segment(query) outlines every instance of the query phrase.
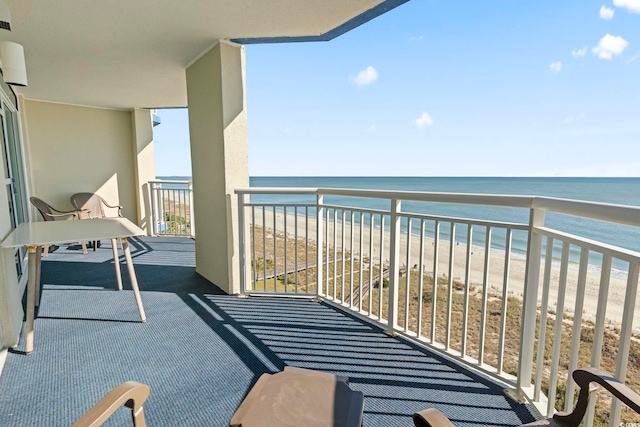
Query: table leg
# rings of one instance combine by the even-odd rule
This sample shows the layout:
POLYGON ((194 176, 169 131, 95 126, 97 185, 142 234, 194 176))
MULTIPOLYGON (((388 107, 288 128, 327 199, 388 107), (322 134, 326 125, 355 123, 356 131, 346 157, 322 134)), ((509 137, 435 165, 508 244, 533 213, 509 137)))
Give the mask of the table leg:
POLYGON ((34 245, 28 245, 28 276, 27 289, 26 312, 26 321, 25 334, 26 342, 25 351, 27 355, 31 354, 33 350, 34 334, 35 297, 35 290, 37 277, 37 262, 36 253, 39 249, 39 247, 34 245))
POLYGON ((146 322, 146 317, 143 306, 133 264, 128 243, 128 240, 125 236, 121 241, 127 265, 132 287, 142 322, 146 322))
POLYGON ((36 251, 36 281, 35 290, 36 294, 35 299, 35 307, 39 307, 41 296, 41 257, 42 252, 39 246, 36 251))
POLYGON ((111 239, 114 262, 115 267, 116 275, 118 290, 121 291, 123 290, 122 280, 121 273, 121 269, 119 261, 119 257, 117 247, 117 241, 114 237, 114 239, 111 239))

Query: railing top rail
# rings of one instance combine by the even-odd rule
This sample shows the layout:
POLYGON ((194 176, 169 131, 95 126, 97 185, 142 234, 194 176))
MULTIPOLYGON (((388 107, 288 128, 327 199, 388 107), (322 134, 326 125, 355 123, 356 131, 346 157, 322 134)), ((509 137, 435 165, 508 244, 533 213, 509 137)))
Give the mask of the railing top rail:
POLYGON ((235 191, 236 194, 299 194, 306 194, 313 195, 318 194, 318 188, 290 187, 283 188, 275 187, 251 187, 249 188, 236 188, 235 191))
POLYGON ((534 197, 530 196, 507 195, 462 193, 428 192, 384 190, 340 189, 336 188, 318 188, 317 193, 325 195, 355 197, 370 198, 395 199, 409 201, 440 202, 445 203, 468 204, 475 204, 496 206, 513 207, 530 208, 534 197))
POLYGON ((592 219, 606 221, 633 226, 640 227, 640 206, 633 206, 584 201, 568 199, 563 199, 547 197, 536 197, 533 201, 532 208, 540 209, 570 215, 584 217, 592 219))
POLYGON ((149 180, 148 182, 152 184, 183 184, 187 185, 192 183, 192 181, 184 180, 149 180))
POLYGON ((640 227, 640 206, 634 206, 611 204, 549 197, 514 195, 458 193, 376 190, 329 188, 288 188, 252 187, 235 189, 236 194, 314 194, 336 196, 400 200, 462 204, 522 208, 529 209, 533 208, 558 213, 640 227))

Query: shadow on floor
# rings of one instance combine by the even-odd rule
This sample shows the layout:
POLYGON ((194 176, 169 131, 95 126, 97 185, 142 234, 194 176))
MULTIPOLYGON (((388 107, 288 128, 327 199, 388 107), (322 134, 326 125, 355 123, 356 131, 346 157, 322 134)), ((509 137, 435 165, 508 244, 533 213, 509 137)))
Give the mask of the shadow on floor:
MULTIPOLYGON (((136 271, 148 320, 144 325, 140 321, 126 272, 123 267, 124 292, 116 292, 110 242, 102 242, 101 248, 86 255, 63 245, 43 262, 42 274, 43 294, 35 329, 35 349, 32 355, 24 356, 22 344, 10 351, 0 382, 0 425, 15 426, 33 425, 49 426, 70 425, 111 388, 128 379, 150 384, 151 394, 145 409, 149 426, 224 426, 251 387, 263 373, 281 371, 287 364, 349 376, 352 388, 365 394, 364 426, 411 426, 411 413, 426 407, 437 407, 460 426, 482 425, 513 426, 534 420, 530 408, 508 400, 494 382, 402 339, 386 336, 379 328, 330 306, 306 300, 258 297, 242 299, 226 295, 195 272, 195 251, 193 241, 185 238, 144 238, 131 241, 136 271)), ((123 409, 107 425, 128 425, 128 415, 123 409)))

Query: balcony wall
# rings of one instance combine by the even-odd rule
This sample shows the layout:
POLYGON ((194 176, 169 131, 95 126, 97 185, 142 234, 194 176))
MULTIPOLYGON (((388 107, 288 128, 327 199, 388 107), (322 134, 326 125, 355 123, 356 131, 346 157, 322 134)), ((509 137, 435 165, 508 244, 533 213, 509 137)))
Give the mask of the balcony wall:
MULTIPOLYGON (((123 215, 140 224, 137 181, 137 171, 145 167, 137 168, 138 157, 134 122, 132 112, 119 110, 77 106, 29 100, 24 100, 22 114, 26 148, 28 159, 27 164, 30 176, 30 195, 41 198, 58 209, 72 209, 68 196, 77 192, 96 192, 110 203, 123 205, 123 215)), ((143 161, 153 163, 153 157, 145 156, 143 161)), ((148 128, 153 127, 149 118, 148 128)), ((146 179, 154 179, 145 175, 146 179)), ((142 126, 138 120, 137 126, 142 126)))

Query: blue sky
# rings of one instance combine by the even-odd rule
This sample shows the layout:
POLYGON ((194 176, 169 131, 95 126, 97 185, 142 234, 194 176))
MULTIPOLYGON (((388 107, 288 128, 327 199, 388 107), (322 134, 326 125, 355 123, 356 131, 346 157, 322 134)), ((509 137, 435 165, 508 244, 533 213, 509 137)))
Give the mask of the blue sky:
MULTIPOLYGON (((263 45, 249 45, 246 49, 250 176, 640 176, 640 0, 486 1, 413 0, 329 42, 263 45)), ((162 124, 155 129, 157 175, 190 175, 187 111, 161 110, 162 124)))

